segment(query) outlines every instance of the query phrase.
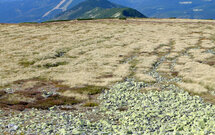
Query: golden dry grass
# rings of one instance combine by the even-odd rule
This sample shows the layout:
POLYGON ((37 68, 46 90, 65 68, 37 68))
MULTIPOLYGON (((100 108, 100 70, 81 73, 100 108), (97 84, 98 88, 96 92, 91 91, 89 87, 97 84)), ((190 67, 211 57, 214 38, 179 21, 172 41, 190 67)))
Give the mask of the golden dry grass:
MULTIPOLYGON (((186 82, 182 83, 185 89, 190 89, 194 91, 199 91, 199 87, 208 88, 215 91, 215 70, 213 65, 208 65, 206 61, 209 59, 214 60, 214 54, 205 53, 206 50, 215 48, 214 39, 215 21, 207 20, 159 19, 130 19, 126 20, 105 20, 83 21, 76 21, 40 24, 0 24, 0 82, 0 86, 6 85, 18 80, 27 79, 37 77, 52 80, 61 80, 66 85, 70 87, 84 86, 85 85, 108 86, 129 76, 145 81, 156 81, 145 73, 152 69, 152 64, 162 55, 169 52, 166 58, 171 59, 178 57, 175 69, 184 80, 188 79, 192 81, 192 85, 186 82), (181 54, 187 50, 187 55, 181 57, 181 54)), ((163 63, 158 70, 163 73, 170 73, 170 67, 168 63, 163 63)))

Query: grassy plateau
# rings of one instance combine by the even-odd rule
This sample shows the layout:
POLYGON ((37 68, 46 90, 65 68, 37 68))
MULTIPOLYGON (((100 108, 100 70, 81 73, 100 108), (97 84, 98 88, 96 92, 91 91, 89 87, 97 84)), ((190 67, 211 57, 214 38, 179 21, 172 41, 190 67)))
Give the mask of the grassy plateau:
POLYGON ((0 134, 55 134, 62 135, 79 134, 83 135, 87 134, 110 135, 114 134, 125 135, 129 134, 140 135, 144 134, 149 135, 211 135, 215 134, 215 30, 215 20, 163 19, 97 19, 95 20, 80 20, 38 23, 0 24, 0 122, 0 134))

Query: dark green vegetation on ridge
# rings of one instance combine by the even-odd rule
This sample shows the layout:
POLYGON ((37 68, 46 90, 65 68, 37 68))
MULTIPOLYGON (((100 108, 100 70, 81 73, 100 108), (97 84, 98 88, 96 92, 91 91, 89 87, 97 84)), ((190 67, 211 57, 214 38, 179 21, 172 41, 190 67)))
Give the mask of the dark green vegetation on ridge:
POLYGON ((68 20, 75 19, 80 18, 78 19, 94 18, 98 19, 99 18, 115 18, 128 17, 132 17, 145 18, 146 16, 134 9, 121 6, 110 2, 106 0, 87 0, 70 9, 56 16, 57 17, 52 20, 68 20))

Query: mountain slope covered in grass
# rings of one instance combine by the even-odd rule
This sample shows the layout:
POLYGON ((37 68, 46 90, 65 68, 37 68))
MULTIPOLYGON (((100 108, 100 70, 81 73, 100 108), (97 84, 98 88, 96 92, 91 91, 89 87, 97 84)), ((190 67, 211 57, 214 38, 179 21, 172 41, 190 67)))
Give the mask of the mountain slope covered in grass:
POLYGON ((76 5, 80 2, 85 1, 83 0, 10 0, 6 1, 4 0, 0 0, 0 22, 3 23, 10 23, 29 22, 39 22, 48 20, 52 18, 58 14, 76 5))
POLYGON ((94 9, 85 13, 78 18, 118 18, 123 17, 121 18, 126 17, 136 17, 141 18, 145 17, 145 16, 136 10, 129 8, 114 8, 106 9, 98 8, 94 8, 94 9))
POLYGON ((80 18, 108 18, 125 17, 135 17, 144 18, 145 16, 141 13, 134 9, 129 8, 118 5, 110 2, 106 0, 87 0, 83 2, 78 4, 78 5, 60 14, 53 19, 56 20, 68 20, 80 18))

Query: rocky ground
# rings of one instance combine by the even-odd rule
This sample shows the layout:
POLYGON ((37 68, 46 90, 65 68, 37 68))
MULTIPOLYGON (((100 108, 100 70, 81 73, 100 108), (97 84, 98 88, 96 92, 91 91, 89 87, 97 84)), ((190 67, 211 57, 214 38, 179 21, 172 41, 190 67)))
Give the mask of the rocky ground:
POLYGON ((215 124, 215 106, 204 102, 202 98, 198 96, 192 96, 188 93, 174 85, 166 85, 165 90, 157 91, 141 92, 146 88, 151 86, 143 82, 135 82, 131 80, 125 80, 127 81, 115 85, 109 90, 101 94, 98 99, 101 101, 100 105, 84 112, 76 111, 63 111, 57 106, 52 107, 47 110, 27 109, 21 112, 17 112, 11 111, 6 114, 1 110, 1 119, 0 132, 7 134, 81 134, 134 134, 138 135, 147 134, 167 134, 171 135, 182 134, 215 134, 214 126, 215 124))

